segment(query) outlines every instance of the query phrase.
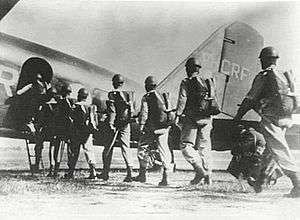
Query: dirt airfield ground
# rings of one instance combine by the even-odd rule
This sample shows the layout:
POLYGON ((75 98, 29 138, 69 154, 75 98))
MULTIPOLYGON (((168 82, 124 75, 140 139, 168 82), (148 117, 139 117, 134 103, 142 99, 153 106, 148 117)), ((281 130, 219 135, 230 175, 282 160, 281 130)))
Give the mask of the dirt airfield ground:
POLYGON ((242 217, 248 219, 300 219, 300 199, 293 199, 283 198, 283 194, 288 192, 291 185, 287 178, 281 178, 277 184, 259 194, 255 194, 251 188, 247 186, 246 191, 243 191, 237 181, 226 172, 213 172, 213 184, 209 186, 189 186, 189 180, 193 178, 193 172, 179 171, 170 175, 170 185, 166 187, 157 187, 161 175, 157 172, 148 173, 148 180, 146 184, 138 183, 123 183, 122 181, 125 176, 125 172, 113 172, 109 181, 91 181, 83 178, 89 174, 86 170, 76 171, 76 179, 71 181, 48 178, 41 175, 32 176, 27 172, 21 172, 1 171, 0 176, 0 219, 89 219, 99 216, 105 218, 124 219, 151 218, 178 219, 185 216, 191 218, 206 217, 210 219, 238 219, 242 217))
MULTIPOLYGON (((170 185, 166 187, 157 187, 161 177, 160 172, 149 172, 146 184, 138 183, 122 183, 126 174, 124 170, 114 170, 109 181, 90 181, 83 178, 89 175, 87 169, 77 170, 75 180, 70 181, 48 178, 40 174, 33 176, 28 172, 28 166, 24 141, 0 138, 0 219, 94 219, 100 216, 104 219, 184 219, 198 219, 202 218, 213 219, 267 219, 300 219, 300 199, 292 199, 284 198, 283 194, 288 193, 291 187, 290 181, 284 177, 280 178, 277 184, 259 194, 255 193, 248 185, 244 192, 237 180, 225 171, 213 171, 213 184, 209 186, 190 186, 189 182, 195 174, 190 171, 178 171, 170 175, 170 185)), ((214 170, 226 169, 230 158, 230 154, 220 154, 214 151, 214 170)), ((178 169, 186 170, 191 168, 182 157, 180 150, 174 154, 178 169)), ((116 148, 113 161, 114 168, 124 166, 120 152, 116 148)), ((97 148, 96 155, 99 160, 97 167, 103 167, 100 161, 102 148, 97 148)), ((83 155, 81 155, 78 167, 87 168, 83 155)), ((45 166, 48 167, 47 146, 44 151, 45 166)), ((137 175, 138 162, 134 160, 135 174, 137 175)), ((66 169, 66 157, 61 168, 66 169)), ((137 152, 133 149, 133 158, 137 152)), ((61 169, 60 176, 65 173, 61 169)))

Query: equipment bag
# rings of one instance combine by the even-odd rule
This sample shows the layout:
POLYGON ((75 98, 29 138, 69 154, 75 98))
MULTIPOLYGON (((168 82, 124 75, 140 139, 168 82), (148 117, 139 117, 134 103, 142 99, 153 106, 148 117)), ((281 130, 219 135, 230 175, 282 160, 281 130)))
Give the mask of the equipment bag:
POLYGON ((236 144, 231 152, 233 156, 231 161, 227 169, 227 171, 237 178, 241 176, 247 181, 249 185, 253 187, 256 192, 262 192, 262 185, 265 184, 270 185, 271 181, 275 184, 278 178, 282 176, 282 172, 280 168, 274 159, 271 151, 265 146, 265 142, 262 135, 254 130, 249 130, 252 128, 247 128, 241 132, 236 144))

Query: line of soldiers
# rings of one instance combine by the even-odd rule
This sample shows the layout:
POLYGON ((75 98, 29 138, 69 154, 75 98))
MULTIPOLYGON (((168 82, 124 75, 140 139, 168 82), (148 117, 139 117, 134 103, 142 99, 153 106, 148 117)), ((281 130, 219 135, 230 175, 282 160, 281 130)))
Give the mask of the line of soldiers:
MULTIPOLYGON (((211 170, 210 161, 211 143, 210 134, 212 127, 212 115, 217 114, 212 108, 212 102, 216 95, 215 87, 212 79, 204 79, 200 72, 201 65, 196 58, 192 57, 187 60, 185 67, 187 77, 181 81, 178 98, 176 113, 171 109, 167 94, 156 90, 157 82, 154 76, 148 76, 145 81, 146 94, 142 98, 141 107, 138 118, 140 137, 137 152, 140 167, 138 176, 132 177, 132 160, 129 153, 130 143, 130 124, 132 117, 132 101, 129 93, 122 90, 124 79, 121 75, 117 74, 112 79, 114 90, 108 93, 107 110, 107 118, 106 122, 109 138, 102 153, 103 169, 101 174, 97 174, 95 170, 95 159, 92 142, 92 136, 97 130, 96 108, 87 103, 88 91, 83 88, 79 90, 77 103, 72 103, 68 96, 71 91, 69 87, 63 87, 57 108, 60 116, 58 120, 61 124, 53 127, 61 127, 61 133, 56 135, 52 142, 54 147, 50 149, 52 162, 52 152, 54 148, 54 173, 52 173, 53 164, 51 163, 49 176, 56 176, 59 165, 57 158, 59 146, 58 142, 63 140, 69 144, 68 162, 69 169, 64 178, 72 178, 81 146, 84 150, 87 162, 90 167, 90 179, 100 178, 108 181, 113 149, 113 144, 117 139, 120 143, 122 153, 127 169, 126 182, 136 181, 141 182, 146 182, 146 171, 151 157, 149 147, 155 143, 161 159, 163 168, 162 179, 158 184, 163 186, 168 185, 168 177, 170 169, 171 155, 168 143, 169 130, 172 124, 179 124, 181 128, 181 138, 180 147, 183 155, 187 162, 191 164, 195 172, 195 176, 189 184, 211 184, 211 170)), ((300 197, 299 170, 287 144, 285 137, 285 131, 291 121, 291 115, 278 115, 276 107, 276 99, 271 99, 265 89, 269 83, 266 76, 270 73, 277 72, 276 62, 279 57, 275 49, 270 46, 262 50, 259 56, 263 70, 256 77, 250 90, 241 105, 234 119, 238 123, 246 112, 254 108, 262 117, 261 125, 266 143, 270 149, 275 159, 284 172, 292 180, 293 188, 289 195, 291 197, 300 197), (260 109, 255 109, 262 101, 268 104, 260 105, 260 109)))

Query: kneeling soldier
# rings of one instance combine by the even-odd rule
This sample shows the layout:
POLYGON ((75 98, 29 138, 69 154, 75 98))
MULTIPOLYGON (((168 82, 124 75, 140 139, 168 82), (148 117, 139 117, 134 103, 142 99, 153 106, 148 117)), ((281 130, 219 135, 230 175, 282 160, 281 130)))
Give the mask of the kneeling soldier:
POLYGON ((139 171, 139 175, 132 180, 140 182, 146 182, 146 171, 149 160, 149 153, 148 146, 156 142, 161 158, 163 166, 163 176, 161 182, 158 184, 163 186, 168 184, 167 177, 168 172, 170 168, 171 154, 168 145, 168 135, 169 131, 168 116, 167 110, 168 102, 166 94, 160 92, 156 90, 157 83, 155 78, 152 76, 148 76, 145 81, 145 88, 147 92, 142 98, 141 109, 139 117, 140 131, 141 135, 138 148, 138 156, 140 167, 139 171))

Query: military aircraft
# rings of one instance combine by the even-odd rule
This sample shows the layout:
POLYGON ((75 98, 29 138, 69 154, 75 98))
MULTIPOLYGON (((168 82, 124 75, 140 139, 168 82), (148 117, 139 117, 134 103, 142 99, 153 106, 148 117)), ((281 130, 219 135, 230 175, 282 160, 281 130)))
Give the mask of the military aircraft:
MULTIPOLYGON (((191 57, 197 57, 200 61, 202 67, 199 72, 207 78, 214 78, 217 91, 217 101, 221 109, 221 113, 213 118, 213 129, 211 134, 212 138, 212 148, 219 151, 228 150, 232 147, 234 140, 232 140, 234 128, 232 119, 236 113, 239 105, 250 88, 253 80, 255 76, 261 69, 258 55, 263 47, 264 43, 263 37, 254 29, 245 23, 235 22, 229 25, 224 25, 217 30, 184 60, 168 75, 159 83, 158 88, 166 92, 171 91, 170 95, 172 104, 176 104, 180 82, 186 76, 184 66, 186 61, 191 57)), ((299 134, 300 128, 297 124, 287 131, 287 139, 290 145, 294 149, 299 149, 299 134)), ((258 121, 261 119, 258 114, 251 110, 244 117, 242 123, 259 129, 258 121)))
MULTIPOLYGON (((200 59, 202 66, 201 72, 207 77, 214 77, 217 89, 217 99, 223 113, 219 114, 214 118, 212 134, 212 142, 214 150, 230 150, 231 140, 230 141, 232 122, 231 118, 236 112, 237 106, 250 88, 252 81, 254 77, 260 69, 258 55, 263 45, 263 38, 258 32, 248 25, 240 22, 222 26, 218 29, 159 83, 159 89, 169 92, 173 106, 175 106, 180 82, 185 76, 184 67, 185 62, 189 57, 194 56, 200 59)), ((18 138, 23 138, 19 134, 6 127, 3 123, 7 116, 7 112, 10 103, 7 100, 14 95, 19 76, 20 69, 23 63, 30 57, 39 57, 48 61, 54 70, 53 85, 58 87, 63 83, 71 84, 75 91, 82 87, 86 87, 91 91, 93 102, 104 108, 100 103, 105 103, 106 94, 111 88, 111 79, 114 73, 101 67, 77 58, 44 46, 2 33, 0 35, 0 136, 18 138)), ((132 79, 126 77, 125 89, 132 91, 139 95, 144 93, 143 86, 137 83, 132 79)), ((256 126, 259 119, 255 112, 250 111, 245 117, 246 123, 256 126)), ((175 146, 173 148, 178 149, 178 135, 174 132, 170 142, 175 146)), ((299 136, 290 135, 293 142, 299 143, 299 136)), ((299 132, 299 127, 295 127, 293 131, 299 132)), ((136 141, 138 137, 134 135, 132 139, 136 141)), ((2 18, 7 12, 1 14, 2 18)), ((294 144, 291 146, 300 146, 294 144)), ((136 97, 137 100, 141 97, 136 97)))

